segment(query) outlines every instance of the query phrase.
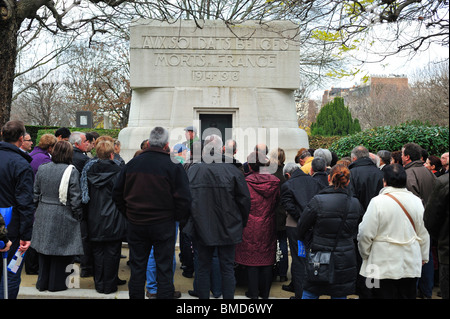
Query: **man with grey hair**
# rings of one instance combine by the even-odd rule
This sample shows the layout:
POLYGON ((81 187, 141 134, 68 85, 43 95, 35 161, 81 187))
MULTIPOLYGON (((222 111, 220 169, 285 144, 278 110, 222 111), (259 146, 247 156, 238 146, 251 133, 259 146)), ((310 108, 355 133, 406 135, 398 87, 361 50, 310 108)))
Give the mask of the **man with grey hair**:
POLYGON ((332 160, 332 153, 328 149, 320 148, 314 151, 313 157, 315 158, 320 157, 324 159, 327 167, 330 167, 332 160))
POLYGON ((85 133, 79 132, 72 132, 69 138, 69 142, 73 145, 73 158, 72 160, 73 164, 77 169, 81 175, 82 172, 85 165, 90 158, 85 154, 89 146, 89 142, 86 138, 85 133))
POLYGON ((371 199, 376 196, 383 187, 383 173, 378 168, 372 159, 371 159, 369 151, 363 146, 356 146, 351 152, 351 158, 352 162, 349 166, 351 175, 349 187, 351 187, 354 196, 358 198, 364 209, 366 209, 371 199))
MULTIPOLYGON (((326 187, 329 185, 328 180, 328 175, 326 171, 327 169, 327 164, 324 158, 320 157, 315 157, 311 163, 311 167, 310 174, 322 187, 326 187)), ((331 152, 330 155, 331 157, 331 152)))
POLYGON ((167 130, 161 127, 156 127, 150 132, 149 146, 138 156, 129 161, 123 168, 115 184, 113 196, 116 205, 128 220, 128 242, 130 253, 130 264, 131 276, 129 282, 129 293, 130 299, 145 299, 146 270, 150 252, 153 245, 153 249, 157 272, 157 299, 170 299, 174 298, 173 271, 173 259, 176 239, 175 234, 176 221, 187 221, 191 200, 188 178, 182 164, 173 162, 170 157, 169 146, 169 135, 167 130))
POLYGON ((391 156, 391 152, 390 152, 386 150, 381 150, 376 154, 378 155, 380 159, 380 163, 379 168, 381 171, 386 165, 390 165, 391 156))
POLYGON ((210 299, 210 276, 213 253, 217 248, 222 282, 222 294, 224 299, 233 299, 234 297, 236 279, 234 274, 235 246, 242 241, 243 229, 246 225, 250 209, 250 195, 244 175, 235 164, 225 161, 222 155, 222 139, 216 135, 212 135, 205 138, 203 161, 192 165, 188 171, 189 182, 192 195, 191 218, 184 230, 189 236, 195 240, 198 252, 198 269, 196 273, 197 291, 199 299, 210 299))
MULTIPOLYGON (((379 194, 380 190, 384 187, 383 182, 384 174, 376 165, 370 157, 369 149, 361 145, 354 148, 351 152, 351 159, 352 163, 349 165, 350 173, 350 180, 349 187, 353 193, 354 197, 358 198, 365 212, 371 199, 379 194)), ((368 289, 365 283, 367 279, 358 274, 356 291, 361 299, 372 299, 372 293, 370 289, 368 289)), ((362 264, 361 256, 357 254, 358 267, 362 264)))
MULTIPOLYGON (((73 164, 79 172, 81 177, 84 168, 89 159, 86 153, 90 144, 86 137, 85 133, 77 131, 70 134, 69 139, 69 143, 71 143, 73 147, 73 153, 72 162, 73 164)), ((81 223, 81 231, 83 247, 84 254, 80 258, 80 266, 81 270, 80 275, 82 277, 91 277, 93 274, 93 258, 91 244, 88 235, 86 216, 87 212, 83 209, 83 217, 81 223)))
POLYGON ((296 163, 289 162, 288 164, 287 162, 283 168, 283 175, 285 176, 286 180, 289 179, 295 170, 300 169, 300 166, 296 163))

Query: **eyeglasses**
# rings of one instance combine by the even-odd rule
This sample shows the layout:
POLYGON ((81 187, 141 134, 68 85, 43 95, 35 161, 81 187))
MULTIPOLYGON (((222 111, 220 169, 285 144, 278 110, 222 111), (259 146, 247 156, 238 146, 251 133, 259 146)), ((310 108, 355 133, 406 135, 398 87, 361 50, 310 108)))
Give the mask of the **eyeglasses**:
POLYGON ((32 142, 31 138, 30 140, 22 140, 25 142, 32 142))

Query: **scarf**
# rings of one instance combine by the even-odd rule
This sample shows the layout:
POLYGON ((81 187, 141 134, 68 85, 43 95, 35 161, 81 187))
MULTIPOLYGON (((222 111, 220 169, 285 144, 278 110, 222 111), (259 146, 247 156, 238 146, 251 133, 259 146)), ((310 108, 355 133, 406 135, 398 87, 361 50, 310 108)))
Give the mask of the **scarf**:
POLYGON ((60 202, 64 205, 66 205, 67 201, 67 197, 69 182, 72 170, 74 167, 74 165, 68 165, 64 172, 60 183, 59 192, 59 198, 60 202))
POLYGON ((80 186, 82 194, 82 201, 83 205, 88 203, 90 199, 89 194, 89 190, 87 177, 87 173, 92 166, 94 164, 99 161, 98 157, 93 159, 89 160, 85 165, 82 171, 80 181, 80 186))

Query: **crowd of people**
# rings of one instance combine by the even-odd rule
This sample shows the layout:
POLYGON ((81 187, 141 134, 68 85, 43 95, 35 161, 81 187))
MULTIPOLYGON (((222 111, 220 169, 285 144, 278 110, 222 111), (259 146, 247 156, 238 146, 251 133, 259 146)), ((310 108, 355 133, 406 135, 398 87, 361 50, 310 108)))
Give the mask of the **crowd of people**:
POLYGON ((186 142, 169 146, 169 132, 161 127, 155 127, 131 160, 126 163, 120 156, 120 141, 94 133, 71 132, 66 128, 60 128, 53 134, 43 134, 35 148, 21 121, 9 121, 2 127, 0 147, 0 207, 13 207, 12 219, 8 225, 0 218, 0 239, 5 245, 1 252, 9 251, 8 260, 18 251, 25 253, 25 262, 16 273, 8 273, 8 298, 17 298, 22 268, 38 274, 36 288, 41 291, 58 291, 67 289, 68 266, 79 262, 82 277, 93 276, 95 288, 99 293, 110 294, 126 283, 118 275, 122 243, 128 242, 130 275, 128 286, 130 299, 152 298, 165 299, 179 298, 182 294, 174 289, 175 248, 178 237, 183 276, 193 279, 193 287, 188 293, 201 299, 215 298, 234 299, 236 284, 245 284, 249 299, 269 298, 272 281, 290 282, 282 288, 293 293, 292 299, 316 299, 324 294, 341 300, 352 294, 364 298, 431 298, 433 287, 438 283, 442 299, 448 299, 448 248, 449 152, 439 157, 430 154, 417 143, 407 143, 399 150, 379 150, 373 154, 364 146, 356 146, 348 157, 340 158, 328 149, 300 149, 292 162, 287 160, 283 148, 269 150, 265 144, 257 144, 243 164, 235 158, 238 146, 234 140, 223 141, 217 134, 199 140, 195 126, 186 127, 186 142))

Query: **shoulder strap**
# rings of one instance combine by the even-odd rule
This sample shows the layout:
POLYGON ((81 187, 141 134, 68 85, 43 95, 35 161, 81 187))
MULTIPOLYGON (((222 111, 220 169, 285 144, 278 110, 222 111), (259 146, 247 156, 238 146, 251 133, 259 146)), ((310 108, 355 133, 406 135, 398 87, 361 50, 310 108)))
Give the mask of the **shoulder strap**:
POLYGON ((396 201, 403 210, 406 215, 411 223, 415 231, 415 225, 412 218, 405 208, 400 202, 397 198, 392 195, 388 193, 389 194, 384 194, 390 197, 391 198, 396 201))

